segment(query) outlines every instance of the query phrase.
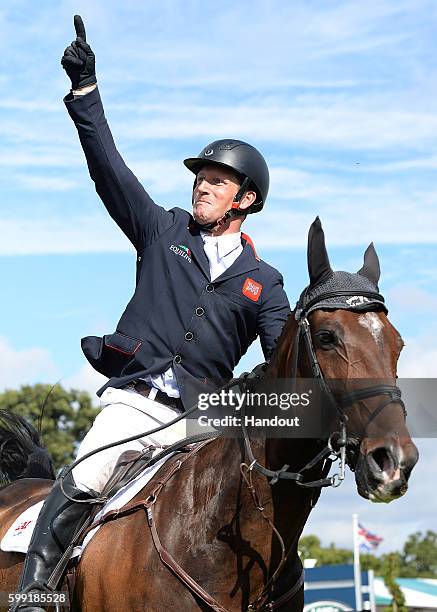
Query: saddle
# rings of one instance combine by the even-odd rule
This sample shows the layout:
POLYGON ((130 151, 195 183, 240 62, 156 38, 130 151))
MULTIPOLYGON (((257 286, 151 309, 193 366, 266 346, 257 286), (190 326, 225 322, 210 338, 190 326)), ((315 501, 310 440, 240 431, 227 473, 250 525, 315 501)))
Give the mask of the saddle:
POLYGON ((123 452, 120 456, 109 479, 104 488, 101 495, 109 499, 115 495, 119 490, 136 478, 147 466, 151 460, 154 448, 150 447, 143 452, 130 450, 123 452))
POLYGON ((167 455, 176 454, 175 460, 166 462, 146 485, 148 491, 150 486, 151 495, 147 495, 146 499, 131 502, 119 510, 114 510, 109 512, 95 523, 95 517, 100 510, 100 506, 94 506, 89 516, 74 538, 68 550, 60 561, 56 569, 59 580, 65 575, 71 605, 72 605, 76 576, 76 569, 79 561, 77 557, 70 559, 72 547, 81 544, 88 532, 94 529, 96 525, 121 517, 141 509, 145 510, 149 499, 156 498, 166 483, 179 469, 185 460, 194 454, 204 446, 218 436, 214 431, 186 438, 166 448, 153 458, 154 447, 141 451, 125 451, 119 458, 111 476, 103 490, 101 496, 109 499, 125 486, 131 482, 149 466, 154 464, 167 455))

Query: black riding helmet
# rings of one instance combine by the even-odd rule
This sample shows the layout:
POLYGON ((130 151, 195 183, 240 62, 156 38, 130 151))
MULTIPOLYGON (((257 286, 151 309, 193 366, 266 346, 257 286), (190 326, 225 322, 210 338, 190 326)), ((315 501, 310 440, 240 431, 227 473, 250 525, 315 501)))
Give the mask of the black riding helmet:
MULTIPOLYGON (((214 163, 229 168, 235 172, 241 177, 244 184, 244 192, 250 189, 252 185, 257 194, 257 198, 254 204, 244 211, 244 214, 259 212, 263 208, 269 189, 269 173, 267 165, 263 157, 257 149, 249 144, 239 140, 229 139, 224 139, 215 141, 208 145, 201 151, 197 157, 184 159, 184 165, 196 175, 201 167, 208 163, 214 163)), ((237 193, 237 201, 242 198, 243 193, 237 193)))

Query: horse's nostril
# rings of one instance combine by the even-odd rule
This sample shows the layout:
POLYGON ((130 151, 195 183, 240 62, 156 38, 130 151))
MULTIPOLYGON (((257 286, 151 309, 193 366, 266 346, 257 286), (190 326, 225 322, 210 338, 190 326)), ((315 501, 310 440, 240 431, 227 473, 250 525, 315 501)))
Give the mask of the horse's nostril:
POLYGON ((382 473, 383 472, 387 472, 395 468, 393 456, 387 449, 383 447, 379 447, 370 453, 370 455, 382 473))

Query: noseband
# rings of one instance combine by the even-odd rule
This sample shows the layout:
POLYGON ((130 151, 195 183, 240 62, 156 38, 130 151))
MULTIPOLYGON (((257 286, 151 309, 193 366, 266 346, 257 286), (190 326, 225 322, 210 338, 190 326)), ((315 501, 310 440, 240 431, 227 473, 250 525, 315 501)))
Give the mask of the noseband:
POLYGON ((382 396, 387 396, 373 412, 368 420, 368 424, 380 414, 384 408, 393 403, 397 403, 401 406, 405 419, 407 414, 404 403, 401 398, 401 391, 397 385, 375 385, 362 388, 336 398, 325 378, 321 369, 312 340, 310 324, 307 317, 310 309, 315 310, 318 304, 323 309, 322 303, 329 298, 348 296, 359 296, 372 301, 384 302, 383 296, 376 292, 359 290, 341 290, 325 292, 312 299, 306 301, 308 288, 302 295, 295 310, 295 317, 298 327, 293 346, 293 359, 290 375, 292 380, 296 382, 301 339, 310 363, 312 374, 320 386, 322 394, 336 409, 339 420, 339 431, 331 433, 325 447, 297 473, 289 472, 288 465, 284 465, 279 471, 273 471, 261 465, 253 455, 246 427, 242 425, 245 442, 250 461, 249 470, 254 469, 271 479, 269 483, 274 484, 280 479, 293 480, 298 486, 313 488, 332 486, 336 487, 340 485, 344 479, 346 462, 354 471, 358 454, 359 441, 355 438, 347 436, 346 427, 347 417, 345 410, 361 400, 382 396), (304 473, 317 465, 324 460, 323 477, 319 480, 308 482, 304 482, 304 473), (339 472, 329 477, 327 475, 333 462, 340 459, 339 472))

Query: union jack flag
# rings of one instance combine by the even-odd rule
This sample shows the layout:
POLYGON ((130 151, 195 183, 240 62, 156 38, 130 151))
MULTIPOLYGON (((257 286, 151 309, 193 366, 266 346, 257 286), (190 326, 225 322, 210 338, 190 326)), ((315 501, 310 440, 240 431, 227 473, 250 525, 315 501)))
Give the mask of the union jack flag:
POLYGON ((366 553, 374 551, 383 540, 384 539, 375 534, 370 532, 366 529, 359 522, 358 527, 358 537, 360 552, 366 553))

